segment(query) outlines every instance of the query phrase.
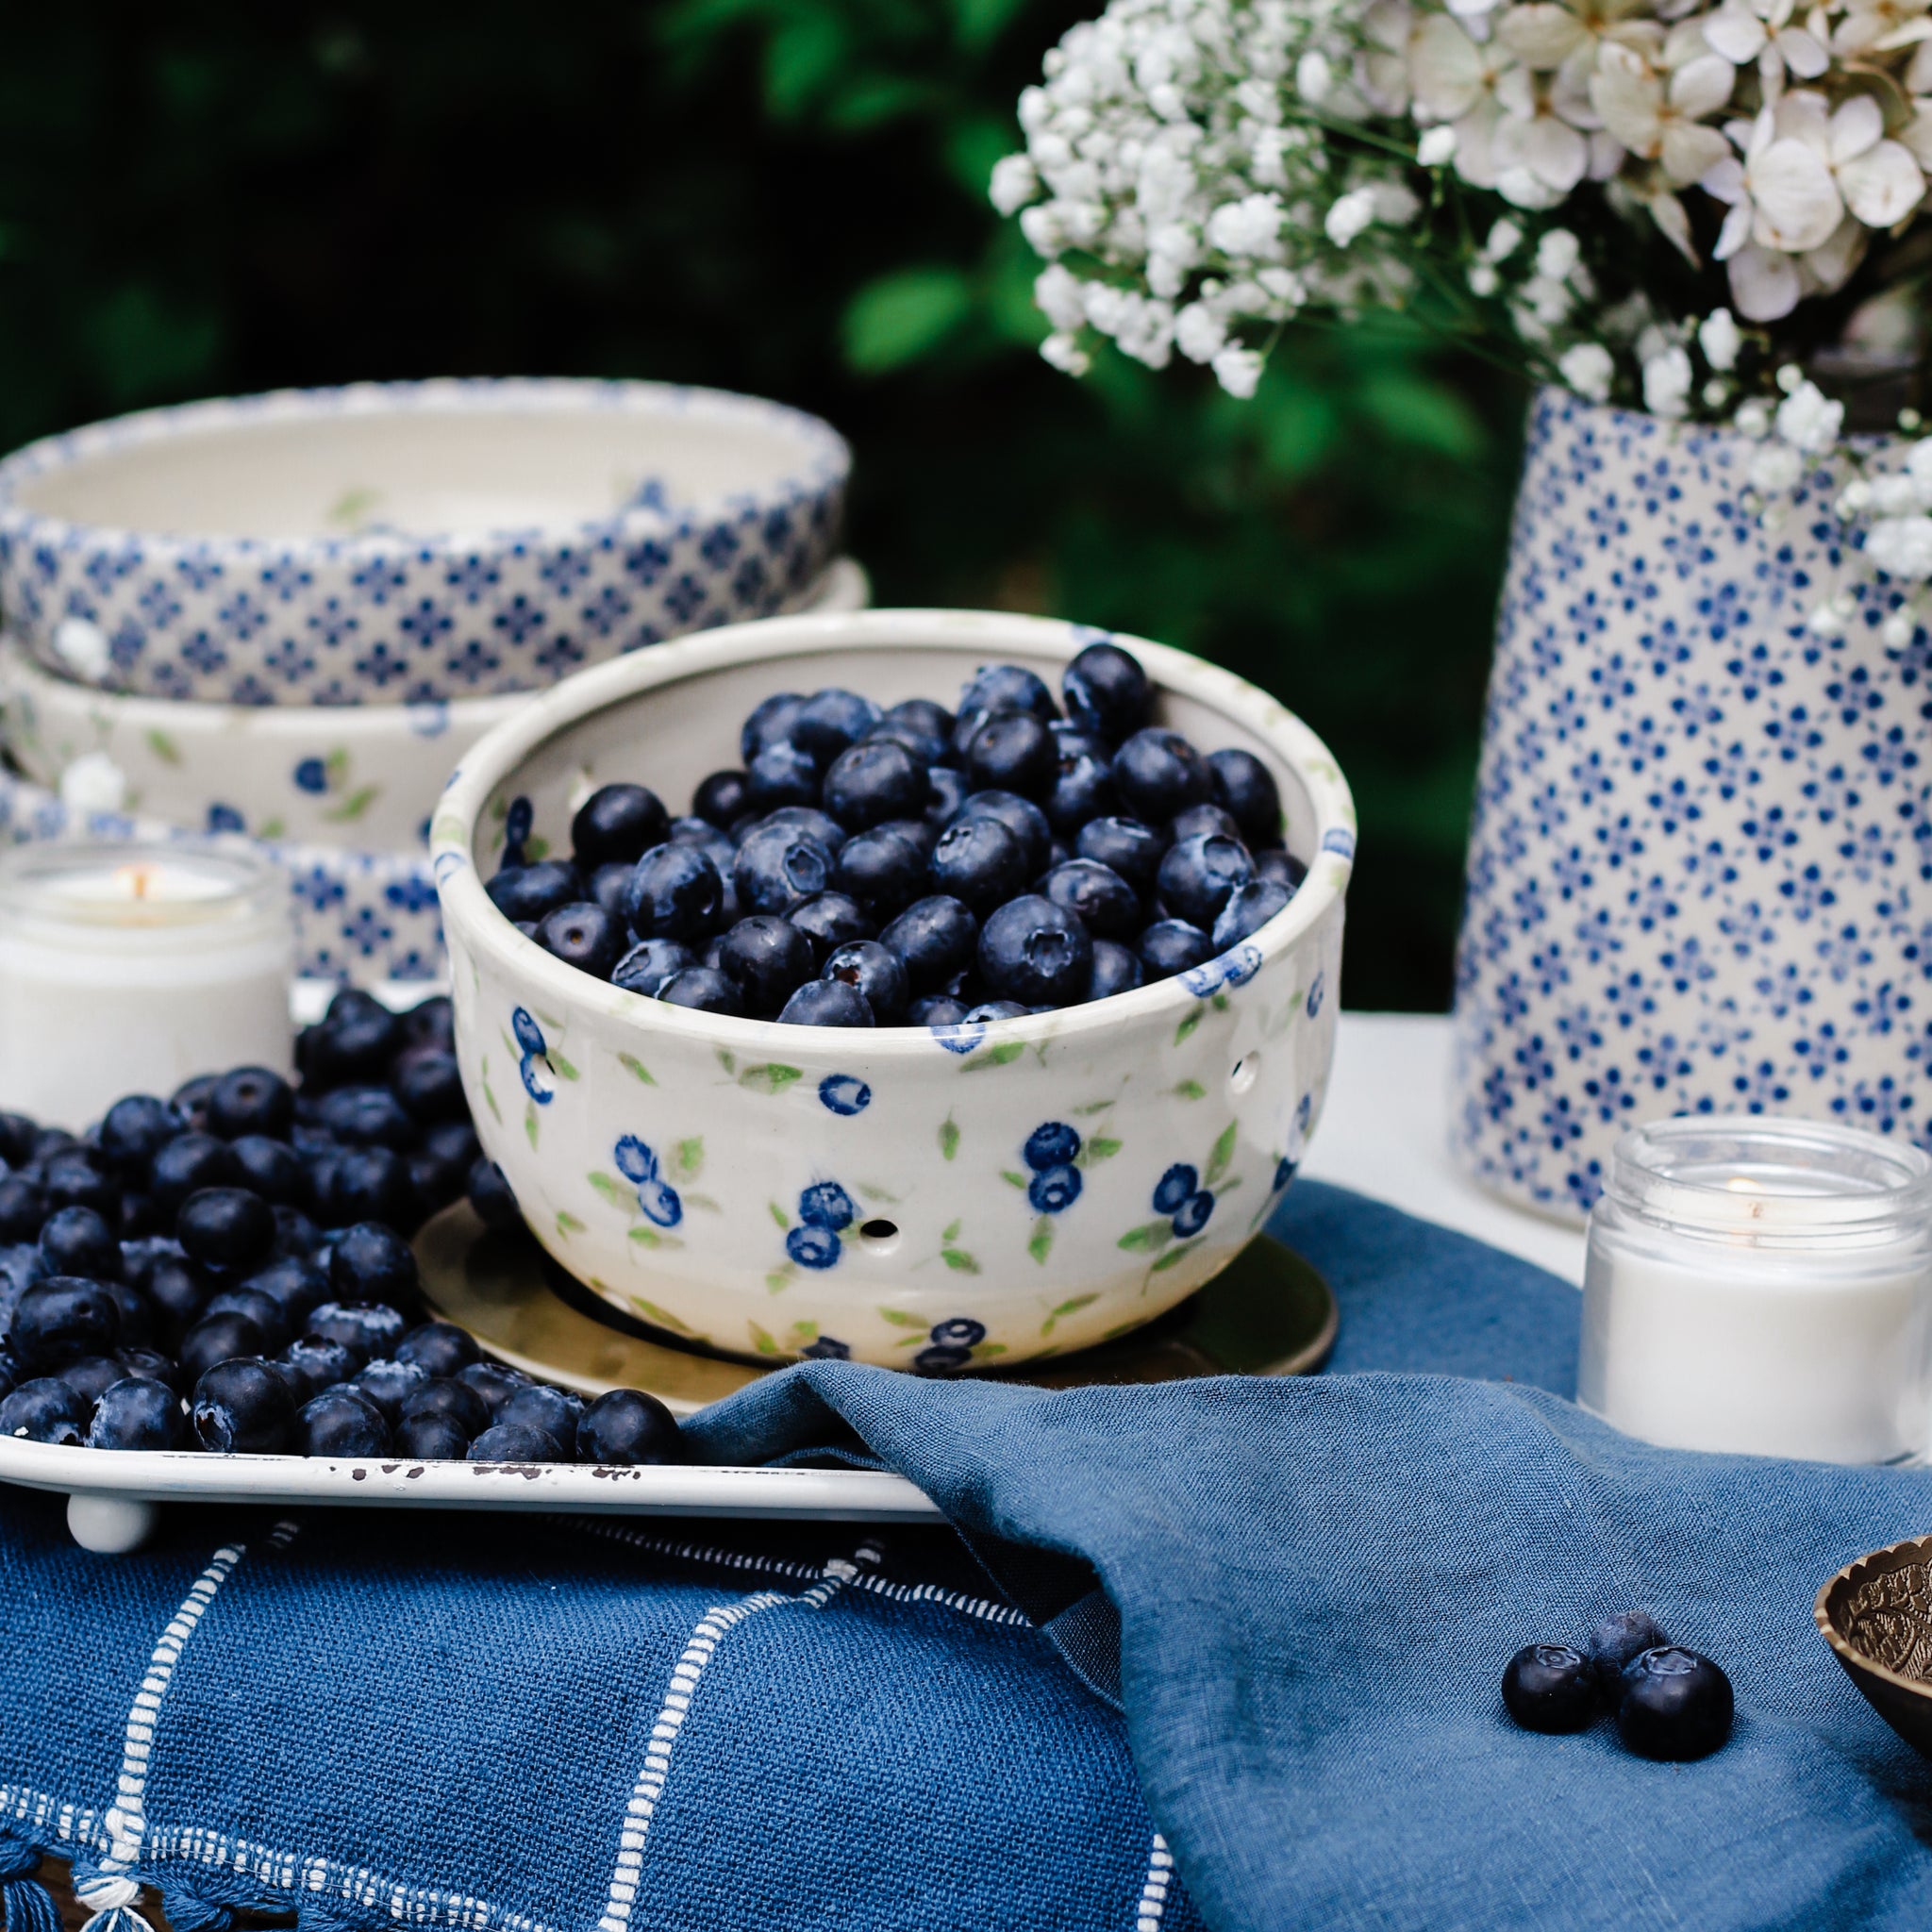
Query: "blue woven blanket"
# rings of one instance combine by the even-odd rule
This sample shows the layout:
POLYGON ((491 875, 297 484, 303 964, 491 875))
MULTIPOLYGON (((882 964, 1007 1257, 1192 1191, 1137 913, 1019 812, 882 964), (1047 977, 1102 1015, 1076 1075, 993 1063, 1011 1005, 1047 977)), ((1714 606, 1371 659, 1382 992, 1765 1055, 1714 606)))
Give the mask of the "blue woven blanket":
POLYGON ((1932 1909, 1932 1777, 1857 1697, 1810 1627, 1815 1586, 1848 1557, 1928 1525, 1932 1477, 1645 1451, 1591 1422, 1560 1397, 1574 1371, 1576 1297, 1538 1271, 1351 1196, 1300 1184, 1275 1224, 1336 1282, 1344 1312, 1333 1373, 1298 1383, 1226 1381, 1064 1393, 916 1382, 844 1363, 808 1363, 719 1407, 703 1428, 717 1454, 867 1453, 920 1480, 965 1529, 978 1562, 948 1532, 341 1514, 175 1513, 169 1543, 128 1559, 80 1554, 45 1499, 0 1497, 0 1827, 6 1932, 38 1932, 31 1847, 75 1857, 91 1901, 111 1908, 156 1882, 180 1932, 218 1932, 232 1906, 298 1907, 305 1926, 452 1925, 478 1932, 712 1932, 719 1927, 1228 1928, 1924 1924, 1932 1909), (1662 1767, 1625 1756, 1606 1730, 1560 1740, 1517 1732, 1500 1715, 1495 1682, 1509 1651, 1637 1603, 1731 1670, 1740 1711, 1733 1741, 1704 1763, 1662 1767))

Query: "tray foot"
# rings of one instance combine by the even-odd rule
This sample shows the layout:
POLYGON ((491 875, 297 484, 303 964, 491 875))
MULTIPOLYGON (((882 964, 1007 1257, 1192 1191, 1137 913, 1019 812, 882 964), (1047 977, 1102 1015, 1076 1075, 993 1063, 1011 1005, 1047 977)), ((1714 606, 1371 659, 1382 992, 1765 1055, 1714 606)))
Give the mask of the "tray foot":
POLYGON ((142 1545, 153 1532, 158 1511, 154 1504, 95 1493, 75 1492, 68 1497, 67 1523, 75 1541, 83 1548, 101 1555, 128 1554, 142 1545))

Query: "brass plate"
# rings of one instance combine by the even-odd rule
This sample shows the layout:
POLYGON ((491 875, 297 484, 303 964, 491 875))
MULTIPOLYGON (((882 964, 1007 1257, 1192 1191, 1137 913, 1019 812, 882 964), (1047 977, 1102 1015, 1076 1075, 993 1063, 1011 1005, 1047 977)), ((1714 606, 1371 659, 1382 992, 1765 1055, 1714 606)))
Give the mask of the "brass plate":
MULTIPOLYGON (((623 1386, 648 1391, 683 1414, 741 1390, 782 1364, 758 1364, 698 1351, 621 1313, 567 1276, 527 1234, 487 1232, 465 1203, 432 1219, 415 1241, 426 1296, 436 1313, 468 1330, 491 1354, 533 1375, 591 1395, 623 1386)), ((1131 1334, 1079 1353, 1047 1358, 988 1377, 1048 1388, 1157 1383, 1222 1374, 1292 1374, 1318 1369, 1332 1348, 1338 1326, 1338 1307, 1324 1279, 1303 1257, 1264 1235, 1251 1243, 1224 1272, 1178 1307, 1131 1334)))

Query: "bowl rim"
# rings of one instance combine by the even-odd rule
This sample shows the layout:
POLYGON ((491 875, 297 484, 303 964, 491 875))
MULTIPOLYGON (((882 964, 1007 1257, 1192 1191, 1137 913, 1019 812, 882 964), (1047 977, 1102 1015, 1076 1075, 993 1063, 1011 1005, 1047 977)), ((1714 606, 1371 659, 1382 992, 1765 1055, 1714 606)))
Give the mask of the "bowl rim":
POLYGON ((496 546, 513 539, 540 547, 645 534, 678 534, 758 515, 841 490, 850 479, 851 448, 828 422, 791 406, 725 390, 625 378, 443 376, 420 379, 283 389, 134 411, 37 439, 0 460, 0 538, 50 543, 67 551, 138 548, 157 558, 205 558, 217 555, 349 561, 496 546), (641 506, 554 526, 424 533, 377 532, 266 538, 131 528, 102 523, 78 523, 28 508, 16 500, 22 485, 128 449, 265 423, 294 423, 354 416, 503 413, 572 417, 604 412, 754 425, 793 440, 799 468, 769 488, 727 492, 673 510, 641 506))
MULTIPOLYGON (((575 673, 475 742, 458 765, 432 817, 428 856, 441 902, 446 948, 455 939, 493 955, 499 967, 546 996, 574 1008, 594 994, 601 1011, 646 1030, 665 1027, 718 1048, 758 1050, 810 1029, 671 1006, 587 976, 516 931, 488 897, 472 855, 477 822, 497 784, 552 737, 602 710, 650 690, 746 663, 785 660, 837 650, 878 651, 1040 648, 1065 660, 1089 643, 1109 641, 1134 653, 1157 685, 1247 721, 1293 772, 1314 808, 1318 832, 1307 876, 1287 907, 1247 940, 1190 972, 1098 1002, 977 1026, 968 1045, 939 1037, 941 1046, 963 1055, 987 1039, 1025 1044, 1182 1014, 1226 983, 1240 984, 1301 942, 1343 899, 1356 850, 1356 817, 1350 790, 1327 746, 1301 719, 1266 691, 1229 672, 1174 647, 1068 621, 999 612, 934 608, 887 608, 850 613, 771 619, 702 632, 575 673)), ((926 1056, 938 1038, 934 1028, 905 1026, 837 1030, 849 1057, 861 1034, 867 1055, 926 1056)))
POLYGON ((1906 1539, 1867 1553, 1847 1563, 1821 1585, 1814 1600, 1814 1620, 1823 1638, 1847 1667, 1870 1675, 1910 1696, 1932 1704, 1932 1681, 1906 1675, 1879 1662, 1850 1642, 1837 1626, 1828 1607, 1832 1595, 1840 1589, 1868 1580, 1865 1571, 1878 1575, 1903 1566, 1898 1562, 1880 1565, 1883 1559, 1897 1557, 1907 1560, 1932 1561, 1932 1534, 1906 1539))

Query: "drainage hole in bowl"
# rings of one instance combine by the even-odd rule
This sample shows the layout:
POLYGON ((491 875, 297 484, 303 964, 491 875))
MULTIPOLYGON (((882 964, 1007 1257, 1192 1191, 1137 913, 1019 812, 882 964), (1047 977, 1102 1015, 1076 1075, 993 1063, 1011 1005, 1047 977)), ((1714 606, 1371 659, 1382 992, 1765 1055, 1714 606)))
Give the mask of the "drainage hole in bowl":
POLYGON ((1247 1091, 1253 1085, 1259 1072, 1261 1057, 1258 1053, 1251 1053, 1236 1063, 1229 1075, 1229 1090, 1235 1095, 1240 1095, 1247 1091))
POLYGON ((862 1223, 858 1232, 867 1251, 882 1254, 890 1253, 898 1243, 900 1231, 896 1224, 888 1219, 874 1218, 862 1223))

